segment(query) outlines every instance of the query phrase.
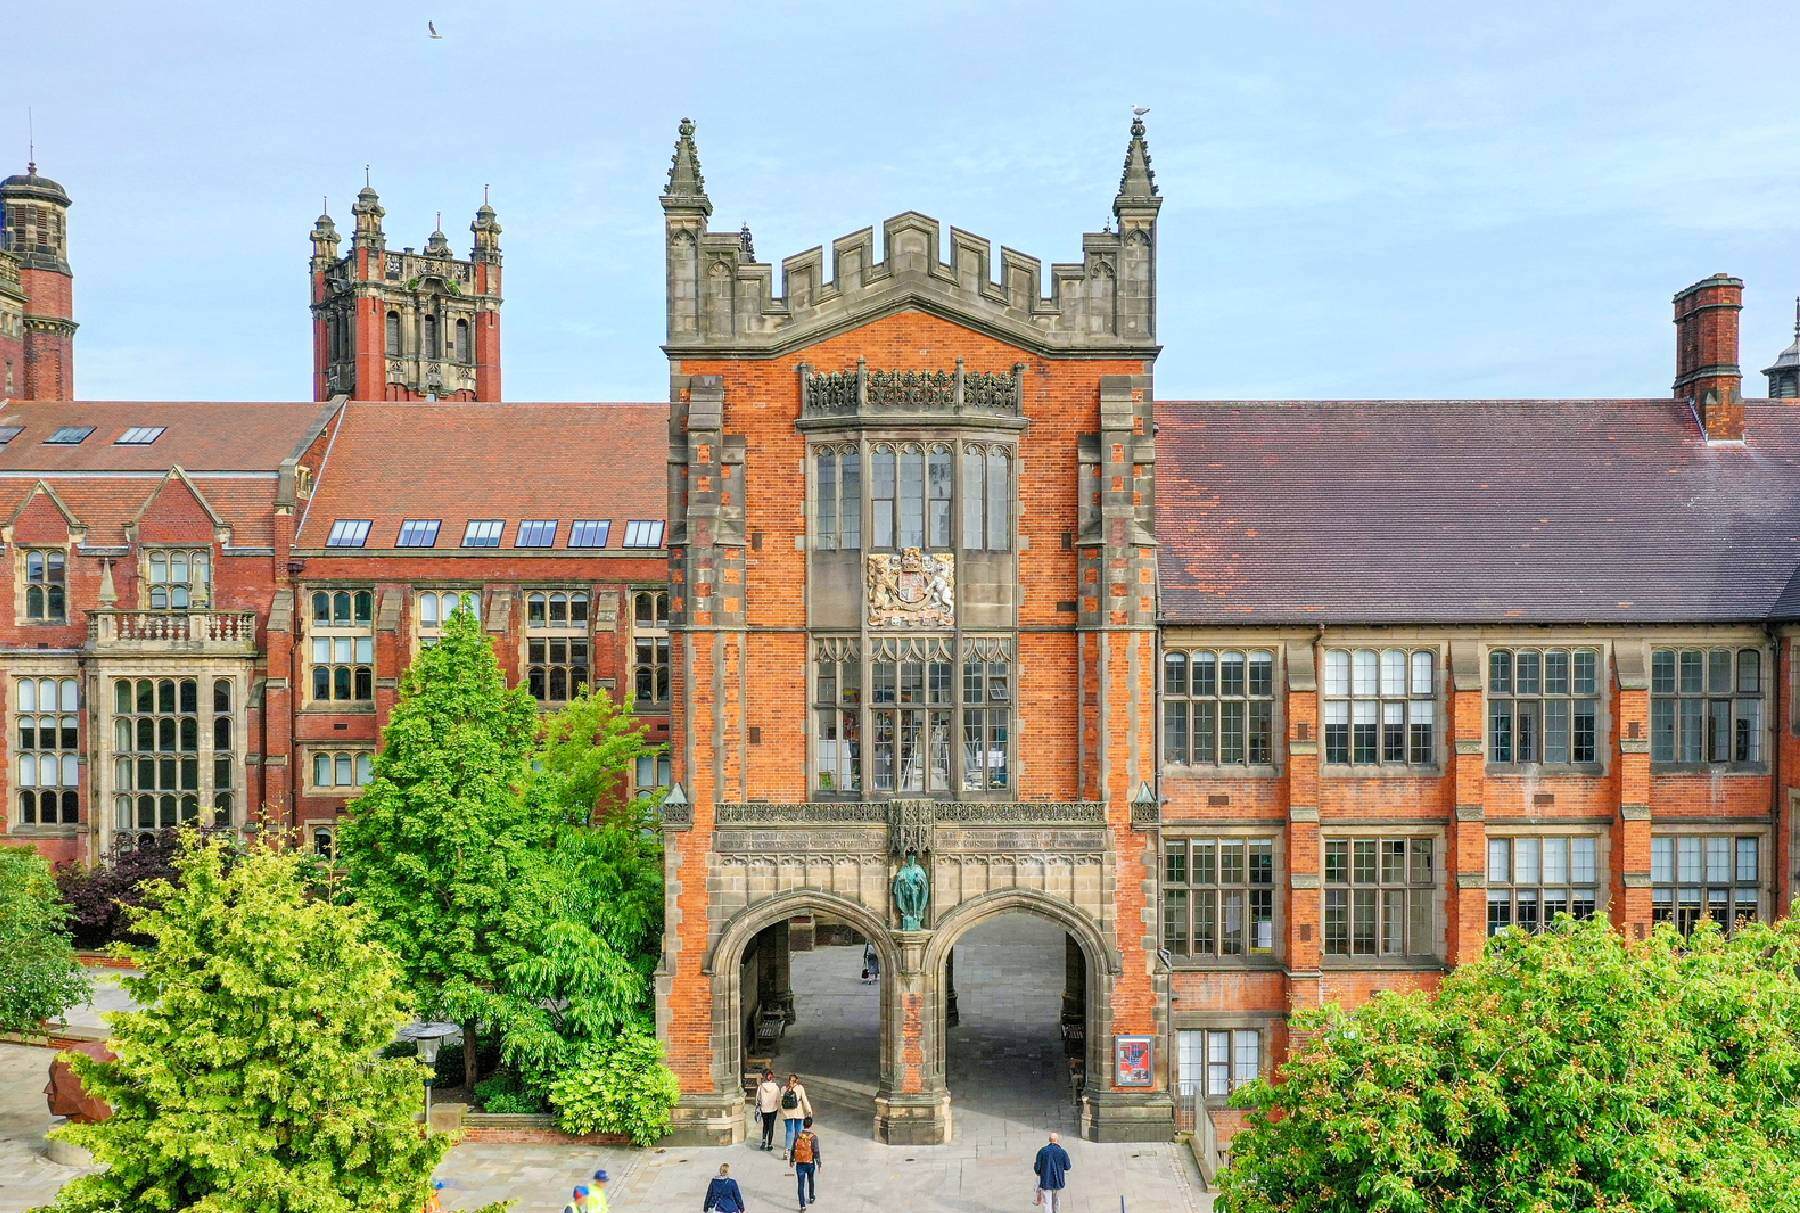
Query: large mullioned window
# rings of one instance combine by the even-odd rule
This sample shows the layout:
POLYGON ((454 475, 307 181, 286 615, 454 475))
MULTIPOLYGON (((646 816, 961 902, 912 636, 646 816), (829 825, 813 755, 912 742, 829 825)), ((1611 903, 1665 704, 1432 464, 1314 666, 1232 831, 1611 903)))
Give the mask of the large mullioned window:
POLYGON ((1267 955, 1274 951, 1274 905, 1275 883, 1274 842, 1272 838, 1211 837, 1167 840, 1164 849, 1163 911, 1165 949, 1175 956, 1214 959, 1267 955))
POLYGON ((1761 894, 1761 837, 1753 835, 1707 834, 1659 834, 1652 837, 1651 865, 1652 921, 1672 923, 1683 935, 1690 934, 1703 918, 1710 917, 1729 932, 1742 922, 1759 918, 1761 894))
POLYGON ((1324 842, 1324 954, 1333 957, 1383 956, 1394 957, 1423 957, 1435 952, 1434 902, 1436 898, 1433 839, 1424 837, 1362 837, 1329 839, 1324 842))
POLYGON ((951 637, 910 637, 875 640, 866 654, 853 638, 822 638, 815 644, 813 681, 815 790, 821 794, 936 795, 963 793, 1011 795, 1014 785, 1012 730, 1013 667, 1011 642, 994 637, 964 638, 959 656, 951 637))
POLYGON ((1595 764, 1599 713, 1598 680, 1599 655, 1596 649, 1519 648, 1489 650, 1487 683, 1489 759, 1496 764, 1544 765, 1595 764))
POLYGON ((317 590, 311 595, 310 650, 310 691, 313 702, 362 703, 373 701, 374 665, 373 592, 365 590, 317 590))
POLYGON ((113 773, 115 829, 123 836, 189 825, 224 827, 233 823, 235 803, 236 689, 231 678, 146 677, 116 679, 113 684, 113 773))
POLYGON ((1689 648, 1655 650, 1652 655, 1651 700, 1652 760, 1657 762, 1693 765, 1757 764, 1763 760, 1763 654, 1759 649, 1689 648))
POLYGON ((18 678, 13 691, 17 716, 18 824, 25 826, 76 825, 79 819, 79 703, 78 680, 74 678, 18 678))
POLYGON ((1274 656, 1270 649, 1169 651, 1164 657, 1164 760, 1172 764, 1213 765, 1263 765, 1273 762, 1274 656))
POLYGON ((1436 761, 1436 654, 1432 649, 1327 649, 1323 682, 1325 761, 1332 764, 1429 766, 1436 761))
POLYGON ((1599 901, 1599 875, 1597 869, 1597 839, 1590 835, 1566 836, 1490 836, 1487 841, 1487 924, 1489 936, 1514 925, 1535 932, 1552 924, 1556 915, 1566 913, 1580 920, 1594 917, 1599 901))
POLYGON ((814 498, 811 537, 815 550, 884 550, 922 549, 944 551, 959 547, 965 551, 1003 551, 1011 548, 1013 477, 1010 449, 1000 444, 942 441, 851 443, 815 446, 813 453, 814 498))

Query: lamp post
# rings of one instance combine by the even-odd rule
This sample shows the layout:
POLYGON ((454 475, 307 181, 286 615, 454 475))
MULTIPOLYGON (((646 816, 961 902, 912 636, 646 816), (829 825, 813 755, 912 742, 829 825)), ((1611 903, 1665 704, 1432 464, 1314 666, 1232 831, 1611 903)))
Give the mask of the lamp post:
POLYGON ((429 1118, 432 1082, 435 1075, 435 1060, 442 1045, 460 1040, 461 1028, 456 1024, 438 1021, 423 1021, 410 1024, 400 1029, 398 1035, 401 1040, 413 1042, 416 1046, 418 1055, 434 1072, 425 1082, 425 1130, 430 1131, 429 1118))

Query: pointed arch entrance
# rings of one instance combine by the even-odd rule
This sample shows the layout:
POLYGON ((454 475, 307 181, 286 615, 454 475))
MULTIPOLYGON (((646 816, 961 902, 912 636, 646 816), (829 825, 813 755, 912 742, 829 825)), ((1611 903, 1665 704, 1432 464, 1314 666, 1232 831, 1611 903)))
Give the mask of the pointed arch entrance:
MULTIPOLYGON (((944 1092, 955 1115, 990 1116, 1047 1127, 1087 1129, 1087 1087, 1104 1082, 1105 1041, 1110 1039, 1111 1013, 1106 993, 1120 969, 1119 957, 1091 918, 1068 902, 1032 888, 996 890, 959 905, 942 917, 924 950, 922 969, 930 1007, 923 1050, 928 1084, 944 1092), (1007 1079, 1018 1066, 1046 1066, 1051 1073, 1027 1075, 1024 1083, 1007 1079), (1013 1055, 994 1057, 982 1053, 997 1047, 1013 1055)), ((945 1139, 954 1136, 954 1115, 946 1126, 945 1139)))
MULTIPOLYGON (((703 970, 712 982, 713 1042, 712 1072, 716 1090, 723 1092, 739 1087, 746 1079, 746 1063, 764 1056, 757 1048, 755 1012, 769 1009, 766 988, 758 988, 758 948, 781 948, 781 966, 791 965, 785 932, 789 923, 806 917, 829 919, 843 924, 874 949, 879 962, 876 980, 876 1072, 865 1081, 834 1087, 835 1099, 865 1105, 872 1116, 877 1092, 892 1089, 899 1062, 899 1034, 895 1012, 902 964, 901 952, 882 918, 862 904, 833 893, 798 888, 745 908, 730 919, 709 953, 703 970), (771 932, 782 933, 771 942, 771 932)), ((776 1006, 791 1016, 805 1013, 805 998, 794 999, 790 989, 774 991, 788 996, 787 1006, 776 1006)))

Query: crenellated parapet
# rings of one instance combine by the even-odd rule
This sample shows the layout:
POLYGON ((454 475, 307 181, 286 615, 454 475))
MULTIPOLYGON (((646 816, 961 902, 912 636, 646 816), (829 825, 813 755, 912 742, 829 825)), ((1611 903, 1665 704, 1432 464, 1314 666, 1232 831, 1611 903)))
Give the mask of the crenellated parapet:
POLYGON ((1115 210, 1116 224, 1082 236, 1080 260, 1046 266, 1038 259, 1001 246, 997 260, 990 240, 952 226, 947 246, 938 220, 914 211, 895 215, 882 225, 879 249, 873 227, 834 240, 786 258, 778 266, 756 260, 747 230, 715 232, 707 227, 711 209, 698 168, 692 123, 684 119, 664 196, 668 285, 668 352, 779 354, 889 312, 911 308, 934 312, 1024 347, 1060 354, 1155 352, 1156 215, 1161 202, 1151 176, 1141 120, 1135 121, 1115 210))

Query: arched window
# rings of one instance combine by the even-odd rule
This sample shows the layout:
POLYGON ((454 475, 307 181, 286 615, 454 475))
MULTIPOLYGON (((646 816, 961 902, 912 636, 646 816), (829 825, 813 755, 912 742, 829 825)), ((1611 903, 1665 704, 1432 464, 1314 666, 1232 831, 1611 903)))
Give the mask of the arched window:
POLYGON ((454 355, 457 361, 466 362, 471 361, 470 325, 466 319, 458 319, 455 324, 455 348, 454 355))
POLYGON ((437 358, 441 356, 438 323, 437 317, 428 314, 424 319, 423 329, 424 337, 425 356, 429 358, 437 358))
POLYGON ((386 351, 389 356, 398 356, 401 352, 401 331, 399 312, 389 311, 386 316, 386 351))

